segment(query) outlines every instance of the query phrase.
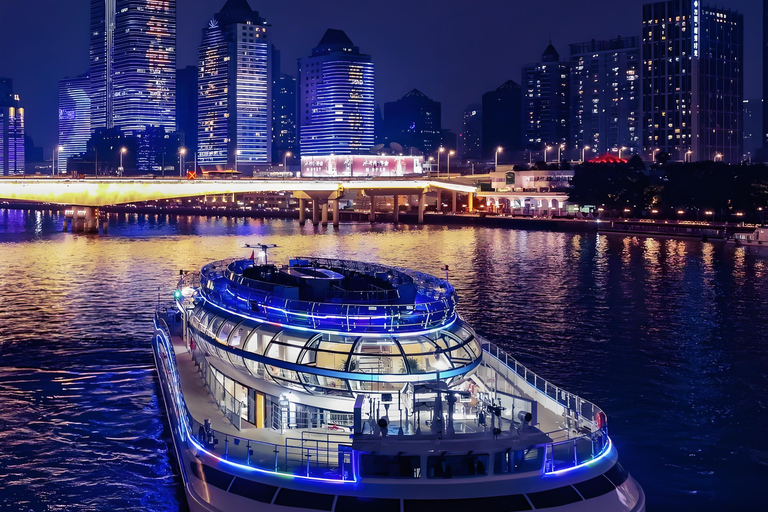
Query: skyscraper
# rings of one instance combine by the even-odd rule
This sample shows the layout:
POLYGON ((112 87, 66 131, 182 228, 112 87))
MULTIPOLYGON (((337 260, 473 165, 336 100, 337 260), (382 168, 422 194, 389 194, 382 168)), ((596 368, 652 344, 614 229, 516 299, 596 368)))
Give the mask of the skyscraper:
POLYGON ((169 130, 175 130, 176 17, 176 0, 91 0, 90 71, 91 128, 117 127, 131 134, 144 130, 146 126, 162 127, 169 130))
POLYGON ((590 147, 592 151, 602 153, 627 147, 623 154, 636 154, 640 152, 640 54, 639 37, 622 38, 603 41, 594 41, 570 45, 571 73, 571 141, 576 148, 590 147))
POLYGON ((299 60, 299 83, 300 91, 297 114, 300 121, 300 149, 302 156, 334 154, 357 154, 367 152, 374 144, 374 66, 370 55, 362 54, 342 30, 328 29, 311 56, 299 60))
POLYGON ((441 135, 441 103, 429 98, 419 90, 413 89, 400 99, 394 102, 387 102, 384 106, 384 131, 386 139, 390 142, 398 143, 407 148, 413 148, 427 155, 436 151, 440 145, 441 135))
POLYGON ((87 143, 91 135, 91 129, 90 79, 89 74, 86 73, 78 77, 61 79, 59 83, 58 102, 58 147, 59 145, 57 167, 59 173, 67 173, 67 158, 86 152, 87 148, 87 143))
POLYGON ((193 65, 177 70, 176 79, 176 131, 183 135, 183 144, 186 148, 189 155, 193 155, 197 150, 198 126, 198 67, 193 65))
MULTIPOLYGON (((482 104, 471 104, 463 111, 463 121, 462 130, 459 136, 459 152, 464 160, 480 160, 482 157, 482 137, 483 125, 482 104)), ((520 98, 518 94, 518 116, 520 111, 520 98)), ((518 134, 519 136, 520 123, 518 117, 518 134)))
POLYGON ((274 80, 273 87, 273 159, 280 159, 289 151, 294 157, 298 157, 298 146, 296 138, 296 94, 297 82, 295 77, 281 72, 274 80))
POLYGON ((568 143, 570 135, 570 65, 561 61, 557 51, 550 43, 544 52, 540 63, 530 64, 523 67, 522 75, 523 109, 523 134, 525 147, 535 150, 541 150, 548 145, 558 145, 568 143))
POLYGON ((762 145, 762 136, 761 138, 763 109, 762 100, 743 100, 744 122, 744 160, 752 161, 759 160, 760 152, 762 145))
POLYGON ((732 10, 702 6, 699 0, 671 0, 643 5, 642 59, 643 129, 644 150, 648 156, 657 151, 668 152, 674 160, 720 160, 732 163, 740 163, 743 152, 743 16, 732 10))
POLYGON ((494 159, 497 148, 501 147, 508 153, 521 149, 522 138, 521 133, 522 124, 521 109, 521 87, 516 82, 509 80, 493 91, 486 92, 482 98, 482 158, 487 159, 494 159))
POLYGON ((16 174, 23 174, 25 169, 25 142, 24 119, 24 109, 21 105, 19 95, 14 93, 12 79, 0 78, 0 175, 6 176, 16 174))
POLYGON ((763 91, 762 134, 764 159, 768 162, 768 0, 763 0, 763 22, 762 26, 763 32, 763 91))
POLYGON ((201 165, 235 167, 239 164, 252 165, 271 162, 272 128, 272 95, 271 78, 272 54, 268 38, 269 26, 257 11, 253 11, 246 0, 229 0, 203 31, 203 40, 199 49, 198 80, 198 161, 201 165))

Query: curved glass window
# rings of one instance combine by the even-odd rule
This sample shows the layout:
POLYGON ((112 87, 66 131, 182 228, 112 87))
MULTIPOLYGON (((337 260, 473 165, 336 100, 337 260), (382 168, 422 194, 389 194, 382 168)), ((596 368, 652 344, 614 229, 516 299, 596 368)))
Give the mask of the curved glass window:
POLYGON ((244 343, 248 335, 256 326, 254 322, 246 320, 237 325, 233 330, 229 339, 229 346, 236 348, 243 348, 244 343))
POLYGON ((217 341, 222 344, 227 345, 228 339, 230 334, 236 325, 238 320, 230 318, 226 320, 220 329, 217 335, 217 341))
POLYGON ((210 337, 215 339, 218 331, 226 318, 219 316, 214 316, 212 317, 208 326, 207 333, 210 337))

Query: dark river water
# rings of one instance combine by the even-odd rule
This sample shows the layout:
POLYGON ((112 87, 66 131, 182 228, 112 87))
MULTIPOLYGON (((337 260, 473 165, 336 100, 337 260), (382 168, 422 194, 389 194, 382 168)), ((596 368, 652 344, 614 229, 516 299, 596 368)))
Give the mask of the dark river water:
POLYGON ((600 405, 609 417, 609 429, 623 463, 645 489, 649 511, 768 510, 768 254, 712 243, 655 238, 474 228, 348 224, 337 230, 298 225, 295 221, 123 215, 111 219, 109 236, 62 234, 62 219, 54 212, 0 211, 0 509, 19 511, 174 511, 187 509, 172 455, 150 349, 152 313, 158 297, 169 300, 180 269, 193 270, 212 260, 251 255, 243 243, 262 241, 280 246, 269 253, 274 262, 301 255, 332 256, 404 266, 439 275, 442 265, 449 265, 464 316, 481 334, 501 345, 541 376, 600 405))

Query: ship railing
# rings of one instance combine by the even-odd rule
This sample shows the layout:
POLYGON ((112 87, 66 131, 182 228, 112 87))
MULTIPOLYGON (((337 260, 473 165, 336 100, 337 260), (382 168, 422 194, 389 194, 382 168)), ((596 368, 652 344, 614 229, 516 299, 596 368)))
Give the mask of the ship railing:
POLYGON ((165 351, 174 362, 170 363, 159 358, 161 369, 159 376, 173 394, 170 406, 177 416, 182 439, 197 449, 202 450, 233 464, 272 473, 339 481, 354 481, 353 458, 353 450, 349 444, 343 444, 343 439, 317 438, 295 438, 288 435, 282 444, 271 443, 250 438, 243 435, 234 435, 211 428, 209 423, 199 421, 190 412, 181 389, 175 356, 171 341, 171 334, 167 324, 161 316, 155 315, 155 325, 163 334, 161 338, 165 346, 165 351))
POLYGON ((510 387, 499 391, 515 393, 516 389, 521 390, 543 407, 563 418, 563 429, 548 433, 551 438, 564 433, 569 439, 550 443, 545 446, 544 472, 549 473, 579 466, 593 460, 605 452, 609 443, 606 424, 607 418, 604 412, 593 403, 563 389, 551 383, 528 369, 513 357, 491 342, 478 336, 485 354, 484 363, 488 364, 503 376, 501 385, 510 387))

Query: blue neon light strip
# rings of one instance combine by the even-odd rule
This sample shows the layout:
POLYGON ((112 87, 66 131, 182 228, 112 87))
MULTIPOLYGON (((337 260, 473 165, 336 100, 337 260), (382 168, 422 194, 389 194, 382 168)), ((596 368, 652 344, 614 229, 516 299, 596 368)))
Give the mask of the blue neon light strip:
POLYGON ((545 475, 560 475, 585 468, 596 464, 609 455, 613 448, 612 440, 606 435, 608 442, 601 452, 595 458, 580 464, 571 467, 558 470, 548 471, 550 472, 545 471, 545 475))

